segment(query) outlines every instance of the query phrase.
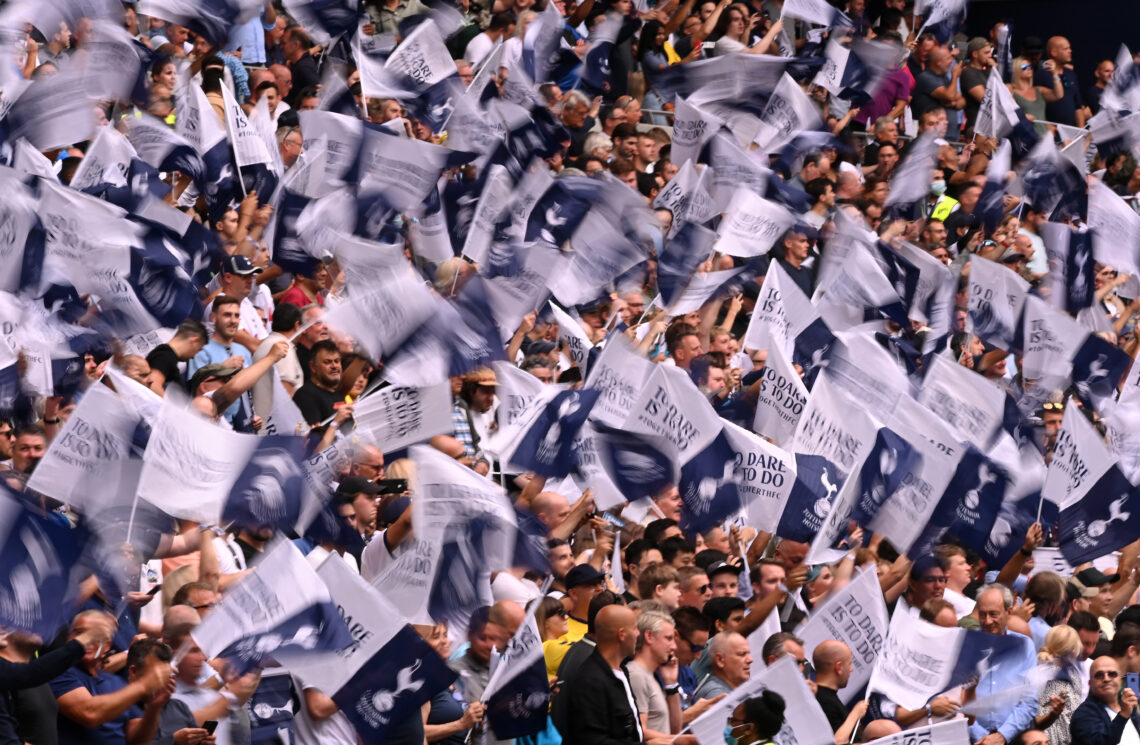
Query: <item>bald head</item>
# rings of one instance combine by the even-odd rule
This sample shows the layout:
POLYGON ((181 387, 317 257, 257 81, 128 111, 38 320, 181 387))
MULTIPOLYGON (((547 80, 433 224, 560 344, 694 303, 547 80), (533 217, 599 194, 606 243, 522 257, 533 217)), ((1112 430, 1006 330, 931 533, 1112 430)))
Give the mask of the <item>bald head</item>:
POLYGON ((844 659, 847 654, 849 654, 849 650, 846 644, 837 640, 827 640, 817 646, 813 653, 813 666, 817 667, 829 667, 835 663, 844 659))
POLYGON ((544 491, 535 496, 531 504, 532 511, 543 523, 550 530, 554 529, 567 519, 570 512, 569 500, 564 496, 558 493, 550 491, 544 491))
POLYGON ((598 645, 612 645, 618 643, 620 631, 625 628, 636 623, 636 613, 626 606, 610 605, 601 609, 595 619, 595 634, 598 645))
POLYGON ((188 605, 173 605, 166 612, 163 617, 163 629, 169 629, 180 626, 190 625, 197 626, 201 621, 199 613, 192 607, 188 605))
POLYGON ((828 640, 817 646, 813 653, 813 665, 816 669, 816 680, 818 685, 836 690, 840 690, 846 686, 851 675, 853 658, 850 649, 845 643, 835 640, 828 640))
POLYGON ((509 630, 512 635, 518 630, 525 617, 525 609, 516 602, 511 600, 503 600, 493 604, 488 618, 489 622, 503 627, 509 630))

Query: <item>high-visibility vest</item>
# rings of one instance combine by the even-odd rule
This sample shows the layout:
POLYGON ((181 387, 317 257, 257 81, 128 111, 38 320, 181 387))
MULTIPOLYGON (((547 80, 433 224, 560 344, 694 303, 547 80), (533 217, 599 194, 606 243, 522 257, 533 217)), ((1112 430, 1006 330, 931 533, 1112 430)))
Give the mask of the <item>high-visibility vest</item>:
POLYGON ((939 220, 944 222, 947 218, 960 203, 956 200, 944 195, 936 201, 933 211, 931 214, 931 219, 939 220))

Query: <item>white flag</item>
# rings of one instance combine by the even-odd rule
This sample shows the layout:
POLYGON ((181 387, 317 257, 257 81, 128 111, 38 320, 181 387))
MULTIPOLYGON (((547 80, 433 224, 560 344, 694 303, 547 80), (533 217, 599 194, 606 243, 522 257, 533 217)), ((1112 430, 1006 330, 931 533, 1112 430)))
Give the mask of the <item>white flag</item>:
POLYGON ((879 428, 868 412, 855 400, 843 392, 828 375, 822 374, 816 381, 811 391, 806 408, 799 421, 791 449, 797 454, 823 456, 833 463, 840 472, 841 480, 845 480, 863 461, 873 446, 879 428))
POLYGON ((551 302, 550 308, 558 326, 558 339, 561 344, 565 344, 569 351, 572 360, 583 372, 587 370, 589 351, 593 348, 593 344, 586 334, 580 322, 551 302))
POLYGON ((590 419, 606 426, 618 428, 627 418, 654 369, 654 365, 637 353, 632 344, 624 335, 615 334, 605 344, 590 370, 587 384, 601 393, 591 412, 590 419))
MULTIPOLYGON (((257 435, 264 436, 283 434, 288 435, 293 434, 304 435, 308 428, 307 424, 298 407, 293 402, 281 381, 277 371, 274 367, 270 372, 272 379, 271 395, 272 399, 268 414, 264 417, 264 425, 257 435)), ((257 399, 257 388, 254 392, 254 402, 255 410, 260 416, 263 409, 262 402, 257 399)))
POLYGON ((129 141, 111 123, 100 129, 74 174, 70 183, 72 189, 83 190, 106 183, 116 186, 125 186, 128 167, 132 158, 138 156, 129 141))
POLYGON ((976 335, 1002 349, 1008 349, 1012 341, 1016 324, 1029 289, 1027 281, 1006 267, 973 254, 970 259, 968 310, 966 331, 976 335))
POLYGON ((227 86, 223 85, 222 90, 226 115, 226 127, 238 167, 243 167, 260 163, 269 163, 270 159, 263 139, 258 131, 251 123, 227 86))
POLYGON ((1089 186, 1088 219, 1089 227, 1094 230, 1093 251, 1096 261, 1114 268, 1119 272, 1135 274, 1140 266, 1135 248, 1140 244, 1140 216, 1118 195, 1100 181, 1096 181, 1089 186))
POLYGON ((46 495, 82 511, 93 511, 118 495, 120 485, 124 483, 133 434, 140 420, 107 385, 96 384, 91 386, 52 442, 28 482, 28 488, 46 495))
POLYGON ((848 704, 864 687, 870 679, 872 670, 879 657, 888 631, 889 617, 877 573, 873 567, 869 569, 859 569, 857 575, 847 585, 814 608, 804 625, 796 631, 803 640, 804 653, 809 659, 818 645, 828 640, 838 640, 847 644, 853 655, 852 672, 847 685, 839 695, 848 704))
POLYGON ((696 162, 703 146, 719 129, 725 123, 720 118, 687 101, 684 97, 677 97, 676 104, 671 154, 672 162, 680 166, 689 160, 696 162))
POLYGON ((1075 403, 1075 399, 1070 399, 1066 407, 1042 491, 1042 497, 1058 505, 1066 503, 1072 494, 1082 494, 1102 477, 1114 464, 1116 460, 1104 440, 1075 403))
POLYGON ((832 36, 829 40, 825 50, 824 62, 814 79, 812 84, 823 87, 833 96, 838 96, 843 88, 843 78, 851 51, 840 43, 837 37, 832 36))
POLYGON ((720 224, 717 231, 718 239, 714 247, 717 252, 740 257, 749 257, 767 254, 777 242, 796 222, 796 216, 782 205, 762 197, 747 186, 739 186, 727 208, 725 218, 720 224))
POLYGON ((1087 335, 1083 327, 1069 315, 1057 310, 1035 295, 1027 295, 1023 315, 1023 354, 1021 362, 1021 372, 1026 379, 1037 380, 1047 376, 1068 377, 1072 371, 1072 358, 1087 335))
POLYGON ((674 446, 683 463, 706 448, 722 429, 722 421, 705 398, 699 393, 688 372, 674 366, 657 365, 642 391, 624 425, 624 429, 662 437, 674 446))
POLYGON ((777 345, 783 349, 786 357, 792 357, 795 337, 819 317, 809 299, 778 262, 772 261, 760 290, 742 345, 747 349, 765 350, 777 345))
POLYGON ((723 745, 726 724, 735 708, 743 701, 757 696, 769 689, 778 692, 785 700, 784 725, 773 740, 777 745, 793 745, 797 743, 827 743, 835 741, 831 729, 820 706, 811 692, 792 658, 786 655, 768 667, 762 667, 759 660, 753 661, 754 669, 749 680, 728 694, 690 724, 690 730, 701 745, 723 745))
POLYGON ((768 153, 776 152, 793 140, 798 133, 817 129, 821 124, 819 109, 789 74, 785 73, 781 77, 766 106, 760 120, 759 131, 754 140, 761 150, 768 153))
POLYGON ((385 64, 385 69, 410 77, 420 88, 427 88, 456 73, 454 62, 434 21, 429 19, 418 25, 403 41, 388 58, 385 64))
POLYGON ((374 359, 385 359, 435 311, 435 304, 430 290, 409 271, 395 272, 379 277, 372 287, 326 313, 325 321, 328 326, 340 329, 358 341, 374 359))
POLYGON ((138 496, 173 516, 206 523, 218 523, 231 489, 257 445, 258 436, 238 433, 222 428, 193 411, 165 401, 144 453, 142 473, 139 480, 138 496))
POLYGON ((759 530, 775 533, 796 478, 796 465, 794 455, 768 442, 759 436, 726 420, 723 431, 731 447, 739 455, 733 475, 748 518, 746 524, 759 530))
POLYGON ((798 374, 788 360, 780 345, 772 345, 767 351, 767 357, 762 373, 753 423, 753 429, 756 433, 771 438, 774 443, 780 446, 787 446, 793 437, 808 398, 808 392, 798 374))
POLYGON ((980 375, 939 354, 931 358, 930 366, 918 395, 918 401, 929 409, 958 434, 961 440, 985 447, 1001 424, 1004 410, 1004 392, 980 375))
POLYGON ((492 366, 496 376, 496 396, 500 401, 495 412, 499 430, 502 431, 513 426, 531 402, 547 385, 534 376, 505 361, 493 361, 492 366))
POLYGON ((935 723, 913 728, 867 742, 866 745, 916 745, 920 743, 924 745, 959 745, 969 741, 969 731, 967 719, 962 716, 948 721, 935 723))
POLYGON ((1018 123, 1018 107, 1012 95, 1002 81, 996 66, 991 68, 987 81, 983 98, 979 107, 975 128, 976 134, 999 139, 1006 137, 1018 123))
POLYGON ((392 639, 405 623, 398 610, 378 591, 364 580, 338 555, 332 553, 316 568, 316 574, 327 589, 332 602, 336 605, 356 642, 340 652, 311 652, 303 655, 293 654, 280 660, 308 686, 312 686, 329 695, 338 690, 354 676, 361 666, 365 664, 392 639))
POLYGON ((416 388, 392 386, 380 389, 359 400, 354 408, 354 417, 359 435, 374 444, 383 452, 392 452, 441 434, 452 433, 450 384, 445 382, 424 388, 416 388))
POLYGON ((281 539, 269 548, 255 570, 229 589, 217 607, 193 630, 192 635, 208 658, 212 658, 243 637, 266 632, 310 607, 330 600, 328 589, 291 540, 281 539))

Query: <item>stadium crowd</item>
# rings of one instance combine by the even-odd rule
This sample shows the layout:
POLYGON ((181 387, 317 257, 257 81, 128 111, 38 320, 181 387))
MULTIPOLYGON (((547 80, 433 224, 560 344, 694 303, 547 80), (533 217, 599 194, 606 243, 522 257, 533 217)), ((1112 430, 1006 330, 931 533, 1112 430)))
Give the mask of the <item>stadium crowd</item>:
MULTIPOLYGON (((1140 742, 1140 523, 1131 521, 1138 449, 1129 435, 1140 298, 1132 245, 1128 245, 1140 175, 1126 125, 1102 139, 1097 124, 1132 92, 1112 77, 1120 60, 1087 60, 1062 35, 1043 40, 938 17, 909 1, 519 0, 188 2, 49 2, 4 7, 4 176, 28 212, 5 211, 5 343, 0 454, 6 486, 0 588, 0 745, 436 744, 857 743, 953 722, 928 743, 1091 745, 1140 742), (402 613, 454 675, 395 716, 377 735, 306 667, 284 657, 241 668, 195 635, 217 613, 237 628, 262 560, 288 542, 316 569, 338 561, 403 612, 426 589, 400 585, 400 568, 424 547, 427 457, 423 445, 464 470, 452 482, 503 490, 518 531, 539 541, 544 566, 492 565, 428 578, 432 599, 451 590, 461 614, 402 613), (640 494, 598 485, 580 453, 560 472, 518 466, 528 442, 565 452, 578 442, 574 406, 526 408, 554 392, 625 389, 627 415, 660 380, 669 392, 665 440, 711 413, 732 446, 724 477, 693 477, 674 449, 675 473, 640 494), (153 464, 187 461, 221 433, 290 438, 304 454, 294 465, 334 523, 229 519, 196 505, 191 476, 171 470, 169 494, 135 490, 153 464), (807 483, 805 457, 842 458, 812 422, 833 414, 836 420, 876 422, 843 470, 850 483, 880 477, 878 511, 851 512, 821 548, 825 519, 847 492, 827 482, 815 530, 785 530, 798 485, 771 516, 744 494, 746 455, 777 452, 807 483), (875 683, 902 618, 1004 642, 1002 664, 979 665, 915 707, 875 683), (515 737, 489 718, 501 655, 531 623, 541 642, 541 724, 515 737), (368 399, 416 383, 447 385, 445 425, 386 451, 368 399), (121 418, 135 457, 80 483, 51 472, 121 418), (91 74, 109 23, 126 32, 140 72, 133 92, 107 96, 91 74), (819 635, 820 620, 866 587, 882 614, 871 650, 847 632, 819 635), (36 147, 34 103, 54 117, 93 117, 82 140, 36 147), (1121 472, 1107 520, 1073 526, 1070 493, 1096 503, 1108 470, 1121 472), (882 528, 907 489, 928 490, 910 535, 882 528), (116 244, 116 224, 138 224, 164 206, 163 240, 116 244), (433 364, 450 326, 467 324, 470 365, 433 364), (92 280, 121 248, 132 307, 92 280), (189 304, 161 315, 147 283, 166 270, 189 304), (887 426, 914 456, 892 481, 878 444, 887 426), (394 291, 382 316, 360 302, 397 274, 429 299, 394 291), (844 60, 887 59, 870 78, 826 77, 839 49, 844 60), (939 439, 959 449, 937 479, 917 464, 939 439), (104 548, 76 563, 42 551, 82 537, 104 548), (1052 335, 1060 352, 1034 367, 1026 350, 1035 331, 1052 335), (1100 388, 1077 349, 1091 343, 1113 369, 1100 388), (771 104, 786 81, 798 89, 778 135, 771 104), (1083 535, 1113 539, 1072 564, 1069 543, 1083 535), (366 159, 370 132, 412 155, 366 159), (414 32, 427 74, 395 63, 414 32), (205 129, 225 133, 224 167, 210 166, 205 129), (71 341, 72 357, 34 342, 44 326, 71 341), (358 153, 339 153, 347 120, 364 128, 358 153), (929 380, 936 374, 974 407, 967 417, 929 380), (183 440, 162 437, 178 410, 194 412, 183 440), (244 129, 252 128, 266 159, 242 163, 244 129), (995 128, 1002 96, 1015 103, 1014 125, 995 128), (709 508, 734 478, 735 509, 709 508), (447 49, 446 99, 439 98, 438 49, 447 49), (62 213, 91 238, 59 234, 62 213), (214 12, 246 10, 219 32, 214 12), (906 416, 876 408, 893 392, 906 416), (1096 83, 1082 91, 1076 71, 1087 67, 1096 83), (503 289, 528 276, 538 291, 503 289), (153 324, 119 323, 135 309, 153 324), (71 94, 53 77, 90 86, 71 94), (761 442, 741 451, 734 431, 761 442), (791 415, 763 414, 773 399, 791 415), (45 223, 34 253, 36 211, 45 223)), ((589 426, 608 436, 638 428, 594 413, 589 426)), ((294 477, 268 469, 262 497, 294 477)), ((111 446, 87 462, 120 463, 111 446)), ((417 695, 409 676, 393 695, 417 695)))

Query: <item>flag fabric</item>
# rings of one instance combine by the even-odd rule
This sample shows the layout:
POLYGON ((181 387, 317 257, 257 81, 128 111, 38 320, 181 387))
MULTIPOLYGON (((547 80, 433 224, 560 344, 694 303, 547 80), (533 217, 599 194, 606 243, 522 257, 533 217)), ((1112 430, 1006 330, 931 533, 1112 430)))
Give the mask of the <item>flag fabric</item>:
POLYGON ((1011 94, 1002 81, 998 71, 996 67, 990 69, 982 101, 980 104, 975 127, 976 134, 999 139, 1004 138, 1018 123, 1018 107, 1011 94))
POLYGON ((1001 390, 987 383, 981 376, 942 356, 936 356, 932 359, 918 396, 918 402, 927 407, 958 434, 964 441, 985 444, 989 442, 1001 424, 1004 407, 1004 398, 1001 390))
POLYGON ((937 148, 931 136, 924 135, 918 137, 912 144, 906 157, 901 163, 892 177, 885 206, 904 210, 925 197, 930 189, 930 173, 936 162, 937 148))
POLYGON ((722 428, 721 420, 697 389, 687 372, 676 367, 657 365, 637 400, 623 428, 630 432, 657 436, 670 443, 683 463, 710 445, 722 428))
POLYGON ((931 34, 937 39, 939 44, 946 44, 958 31, 966 16, 966 8, 967 0, 924 0, 915 7, 915 13, 923 17, 923 24, 918 33, 926 32, 931 34))
POLYGON ((808 398, 808 391, 790 363, 780 345, 774 345, 768 348, 766 362, 760 373, 760 377, 755 414, 752 424, 753 431, 771 439, 776 445, 783 446, 788 444, 794 435, 808 398))
POLYGON ((1005 469, 973 447, 967 447, 950 482, 947 486, 921 535, 912 547, 910 554, 913 557, 930 552, 949 529, 965 545, 981 552, 992 532, 1010 484, 1010 475, 1005 469))
POLYGON ((784 656, 769 666, 764 667, 753 673, 749 680, 712 705, 688 726, 700 745, 721 745, 724 741, 726 723, 735 709, 741 702, 759 695, 766 690, 777 691, 785 700, 784 724, 772 740, 780 745, 791 745, 795 743, 823 743, 835 741, 827 719, 791 656, 784 656))
POLYGON ((222 522, 253 528, 271 526, 287 530, 296 523, 300 515, 304 482, 302 466, 306 454, 304 438, 288 435, 267 435, 258 438, 254 449, 234 482, 222 511, 222 522))
POLYGON ((616 13, 606 13, 591 31, 581 73, 581 79, 584 89, 594 94, 609 92, 612 71, 610 57, 613 51, 615 41, 624 24, 624 17, 616 13))
POLYGON ((839 26, 849 28, 853 27, 850 20, 838 8, 824 0, 786 0, 782 13, 794 18, 806 21, 810 23, 831 27, 839 26))
POLYGON ((726 421, 723 432, 730 446, 736 454, 734 477, 744 512, 748 517, 748 524, 766 532, 774 533, 796 481, 796 458, 789 452, 771 444, 753 432, 726 421))
POLYGON ((1124 351, 1095 334, 1088 334, 1075 351, 1072 358, 1072 379, 1076 392, 1083 403, 1101 412, 1114 400, 1118 384, 1127 372, 1132 361, 1124 351))
POLYGON ((674 132, 670 156, 677 165, 683 165, 687 160, 697 161, 701 150, 724 123, 722 119, 680 97, 675 101, 674 124, 674 132))
POLYGON ((657 496, 666 488, 676 483, 678 467, 671 443, 659 436, 632 433, 621 430, 600 430, 597 435, 597 451, 602 468, 625 501, 634 502, 640 499, 657 496))
POLYGON ((711 256, 715 236, 714 232, 697 224, 689 222, 684 224, 666 243, 658 258, 658 289, 660 294, 662 307, 669 308, 679 299, 699 266, 711 256))
POLYGON ((1067 498, 1060 506, 1060 548, 1067 562, 1075 566, 1102 556, 1137 539, 1140 535, 1140 510, 1135 509, 1140 502, 1138 490, 1116 465, 1112 465, 1097 479, 1091 472, 1072 488, 1067 498))
POLYGON ((793 78, 785 73, 780 79, 768 101, 760 118, 759 131, 753 140, 764 152, 771 153, 779 150, 792 140, 798 132, 817 129, 821 122, 817 107, 793 78))
POLYGON ((772 262, 766 274, 741 346, 750 349, 771 349, 775 346, 780 346, 788 357, 792 355, 795 339, 819 316, 809 299, 778 262, 772 262))
POLYGON ((241 579, 193 632, 194 639, 211 659, 225 653, 243 669, 248 669, 276 651, 290 648, 296 651, 338 651, 350 645, 353 639, 331 600, 327 588, 291 541, 281 540, 269 547, 254 571, 241 579))
POLYGON ((74 598, 78 585, 78 565, 86 544, 86 535, 82 528, 73 530, 65 522, 39 515, 5 484, 0 486, 0 534, 3 538, 0 549, 0 564, 3 568, 0 578, 0 622, 5 628, 25 630, 45 638, 52 638, 69 619, 70 599, 74 598))
POLYGON ((428 319, 437 307, 429 289, 410 272, 393 272, 376 278, 367 292, 358 294, 328 312, 324 318, 328 326, 340 329, 358 341, 374 359, 386 359, 418 328, 428 319))
POLYGON ((599 396, 598 391, 589 389, 561 391, 548 387, 538 394, 516 424, 519 437, 502 451, 502 457, 514 468, 552 478, 565 477, 578 468, 579 462, 573 446, 575 436, 584 424, 599 396))
POLYGON ((1027 295, 1021 325, 1022 352, 1021 369, 1026 378, 1036 380, 1051 375, 1069 376, 1072 369, 1072 359, 1088 332, 1069 315, 1051 307, 1042 299, 1034 295, 1027 295))
POLYGON ((528 613, 524 621, 508 643, 484 690, 482 698, 487 707, 486 717, 495 736, 500 739, 518 738, 536 734, 546 729, 550 695, 550 690, 536 617, 533 613, 528 613))
POLYGON ((856 577, 813 609, 807 620, 796 632, 802 638, 805 656, 810 657, 817 646, 825 641, 834 639, 844 642, 852 652, 852 673, 842 695, 846 703, 858 696, 867 684, 885 643, 889 625, 889 617, 876 571, 872 569, 859 569, 856 577))
POLYGON ((382 388, 357 401, 353 411, 357 434, 378 447, 382 452, 390 453, 440 434, 447 434, 452 431, 450 389, 446 383, 440 383, 433 386, 421 388, 394 386, 382 388))
POLYGON ((681 498, 687 509, 682 512, 682 526, 685 531, 703 533, 715 526, 721 525, 731 516, 739 513, 743 506, 736 474, 737 452, 733 449, 724 433, 720 432, 704 449, 688 458, 681 468, 678 487, 681 498))
POLYGON ((777 242, 796 222, 796 217, 782 205, 762 197, 745 185, 736 190, 726 210, 727 215, 718 228, 715 251, 733 256, 748 257, 767 254, 777 242))
POLYGON ((565 345, 573 362, 582 369, 584 376, 588 371, 590 355, 594 348, 592 343, 582 327, 581 323, 550 301, 549 307, 557 325, 559 342, 565 345))
POLYGON ((1028 282, 1016 274, 995 263, 975 255, 971 258, 967 318, 967 331, 1003 349, 1011 348, 1017 322, 1029 288, 1028 282))
POLYGON ((1039 233, 1045 245, 1050 262, 1052 279, 1050 298, 1060 309, 1075 313, 1092 305, 1095 294, 1094 232, 1090 231, 1075 231, 1067 225, 1046 222, 1039 226, 1039 233))
POLYGON ((653 372, 654 366, 642 356, 638 355, 630 341, 622 335, 616 335, 607 340, 601 351, 590 366, 586 384, 600 394, 589 414, 592 420, 608 427, 619 428, 631 412, 645 384, 653 372))
POLYGON ((1027 650, 1030 641, 1024 636, 1010 633, 999 635, 961 628, 947 628, 928 623, 909 613, 894 613, 883 649, 871 676, 868 689, 882 694, 902 707, 921 709, 933 697, 970 679, 1003 664, 1020 665, 1031 650, 1027 650))
POLYGON ((1088 223, 1093 232, 1092 251, 1096 261, 1112 267, 1121 272, 1135 273, 1140 265, 1134 247, 1134 239, 1140 242, 1140 217, 1117 194, 1100 182, 1094 182, 1088 188, 1088 223))

